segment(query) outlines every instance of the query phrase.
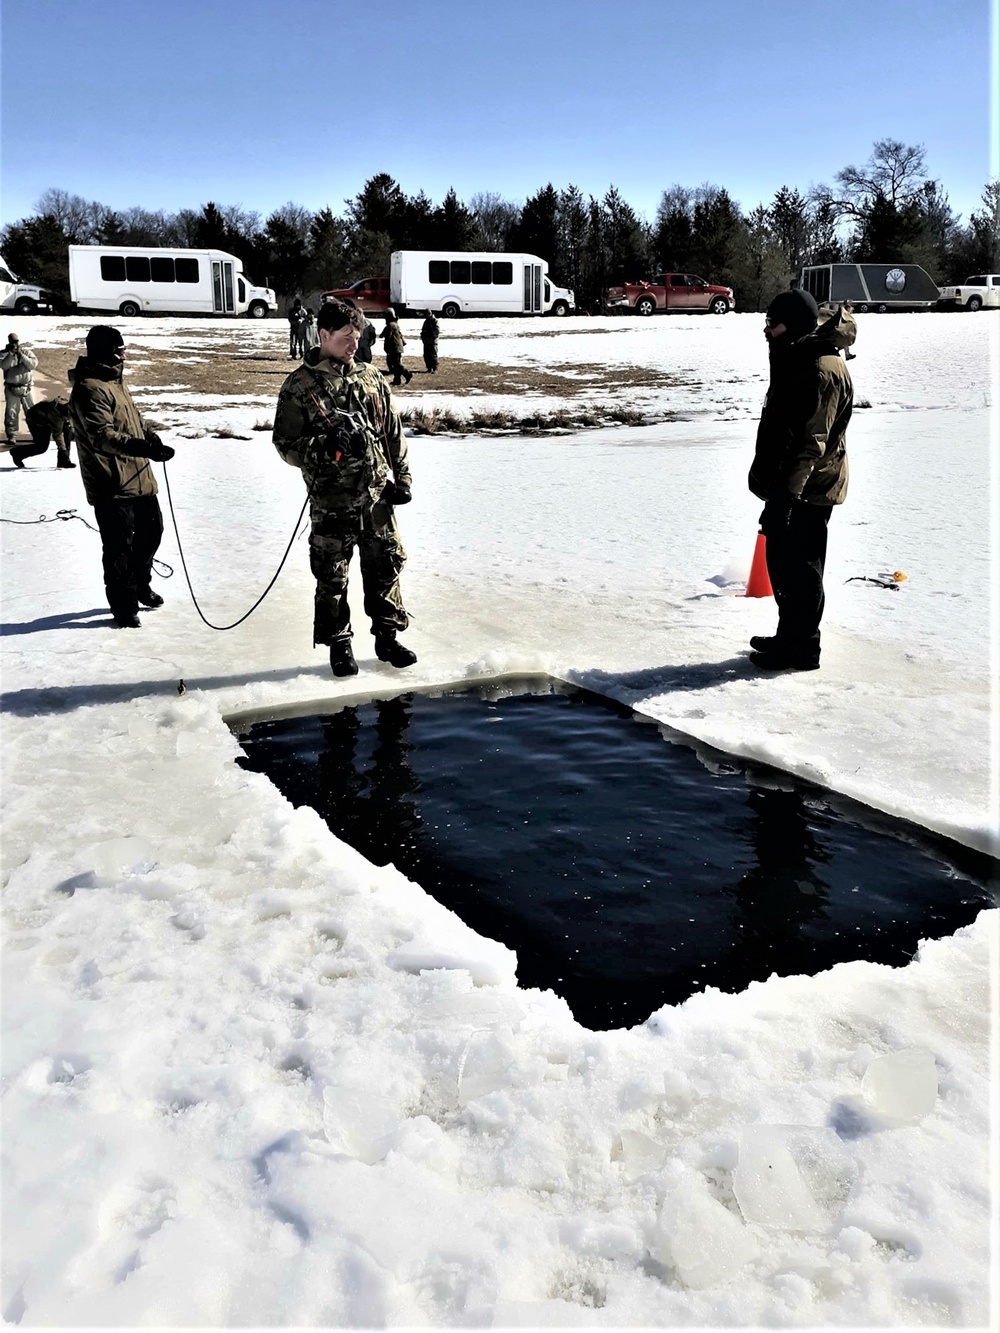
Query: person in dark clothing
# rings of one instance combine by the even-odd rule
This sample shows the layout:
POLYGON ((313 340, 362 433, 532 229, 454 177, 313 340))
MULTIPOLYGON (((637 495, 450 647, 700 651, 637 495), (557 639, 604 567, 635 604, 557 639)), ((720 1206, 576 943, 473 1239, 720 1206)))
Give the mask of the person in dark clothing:
POLYGON ((798 289, 782 292, 767 309, 765 333, 769 346, 770 372, 769 386, 757 433, 755 456, 748 478, 750 491, 766 502, 759 521, 766 540, 767 567, 778 610, 776 635, 751 637, 751 662, 762 670, 812 670, 820 663, 820 627, 825 601, 823 584, 828 526, 833 506, 843 502, 847 491, 846 429, 854 407, 851 376, 839 353, 856 341, 856 325, 849 306, 818 308, 810 293, 798 289))
POLYGON ((388 370, 392 375, 392 385, 399 386, 402 382, 402 376, 408 385, 413 373, 405 367, 402 362, 403 348, 406 341, 400 328, 393 308, 389 307, 385 312, 385 325, 382 336, 388 370))
POLYGON ((423 350, 423 359, 428 373, 436 373, 438 369, 438 351, 439 323, 429 309, 425 311, 425 316, 420 333, 423 350))
POLYGON ((356 362, 372 363, 373 348, 377 335, 373 324, 366 319, 363 327, 360 332, 360 336, 358 348, 354 358, 356 362))
POLYGON ((303 357, 305 352, 304 343, 304 335, 307 315, 300 298, 296 297, 293 302, 288 312, 290 341, 289 348, 289 359, 299 359, 303 357))
POLYGON ((152 563, 162 536, 163 524, 157 496, 158 487, 149 461, 168 461, 175 452, 146 426, 123 380, 125 350, 121 332, 110 326, 94 326, 86 337, 86 355, 79 359, 74 370, 70 409, 86 495, 95 512, 102 541, 104 581, 109 605, 117 627, 141 627, 137 612, 140 604, 148 608, 160 607, 164 599, 151 588, 152 563))
POLYGON ((10 455, 16 467, 23 468, 25 459, 39 455, 46 452, 52 439, 57 443, 57 469, 73 469, 76 465, 71 461, 69 449, 72 439, 69 402, 68 397, 59 397, 53 400, 42 400, 27 409, 25 419, 32 438, 32 444, 17 446, 10 449, 10 455))

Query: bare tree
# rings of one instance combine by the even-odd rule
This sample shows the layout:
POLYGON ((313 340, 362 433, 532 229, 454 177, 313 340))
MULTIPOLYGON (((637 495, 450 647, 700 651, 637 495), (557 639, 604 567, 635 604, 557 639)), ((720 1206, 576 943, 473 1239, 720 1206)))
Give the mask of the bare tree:
POLYGON ((468 206, 480 234, 483 249, 489 251, 502 251, 508 248, 511 234, 520 219, 521 210, 517 204, 502 198, 500 194, 493 192, 482 192, 471 196, 468 206))
POLYGON ((895 139, 884 139, 875 142, 869 161, 861 167, 849 166, 836 173, 835 178, 839 189, 835 191, 821 185, 814 193, 817 202, 832 202, 839 214, 861 219, 866 218, 877 200, 884 198, 895 211, 920 197, 927 179, 924 145, 906 145, 895 139))

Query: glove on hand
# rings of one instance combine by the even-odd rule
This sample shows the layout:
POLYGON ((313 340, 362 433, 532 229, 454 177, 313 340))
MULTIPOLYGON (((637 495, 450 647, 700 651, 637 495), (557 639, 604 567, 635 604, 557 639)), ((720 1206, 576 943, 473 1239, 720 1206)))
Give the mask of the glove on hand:
POLYGON ((389 505, 395 507, 409 503, 413 498, 409 487, 400 483, 388 482, 382 497, 383 501, 389 505))
POLYGON ((144 444, 146 456, 153 461, 165 462, 175 457, 175 450, 161 441, 153 432, 148 432, 144 444))
POLYGON ((760 530, 765 534, 787 528, 791 513, 797 502, 793 496, 787 495, 776 499, 767 501, 759 519, 760 530))
POLYGON ((367 439, 364 433, 353 429, 346 424, 331 427, 326 433, 325 440, 330 451, 358 459, 365 459, 367 452, 367 439))

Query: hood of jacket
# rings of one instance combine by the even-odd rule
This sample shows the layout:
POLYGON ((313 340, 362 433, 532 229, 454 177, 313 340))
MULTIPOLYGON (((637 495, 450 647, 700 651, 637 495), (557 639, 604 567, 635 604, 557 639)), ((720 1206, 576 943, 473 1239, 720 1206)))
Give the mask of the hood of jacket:
POLYGON ((122 378, 122 366, 110 366, 92 359, 85 355, 81 355, 70 374, 70 378, 73 383, 78 383, 88 379, 93 379, 108 382, 119 382, 122 378))
POLYGON ((815 330, 797 341, 794 345, 797 349, 809 350, 813 354, 824 354, 833 351, 839 351, 851 346, 856 341, 857 327, 853 312, 848 304, 833 306, 825 303, 819 310, 819 321, 815 330))

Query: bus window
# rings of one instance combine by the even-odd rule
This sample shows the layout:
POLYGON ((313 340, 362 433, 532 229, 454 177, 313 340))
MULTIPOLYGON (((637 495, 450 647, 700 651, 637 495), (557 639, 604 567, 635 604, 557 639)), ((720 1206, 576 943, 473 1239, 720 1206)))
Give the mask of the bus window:
POLYGON ((125 258, 121 256, 114 256, 104 255, 100 259, 101 280, 109 282, 121 282, 125 280, 126 274, 125 258))

